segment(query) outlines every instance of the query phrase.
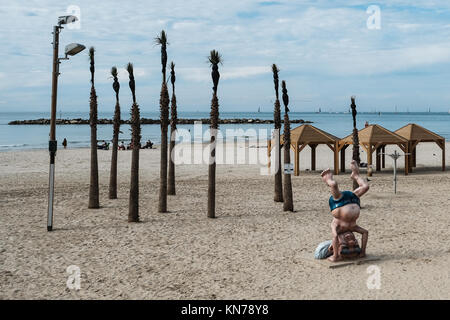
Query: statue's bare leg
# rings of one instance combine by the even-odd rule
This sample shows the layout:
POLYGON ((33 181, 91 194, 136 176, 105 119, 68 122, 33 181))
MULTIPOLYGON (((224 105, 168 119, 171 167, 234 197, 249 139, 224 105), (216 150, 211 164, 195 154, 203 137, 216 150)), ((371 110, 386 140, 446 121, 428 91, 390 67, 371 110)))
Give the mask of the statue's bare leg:
POLYGON ((334 219, 331 224, 332 234, 332 241, 333 255, 328 258, 328 260, 332 262, 336 262, 342 260, 342 256, 339 253, 339 248, 338 233, 337 228, 338 226, 336 220, 334 219))
POLYGON ((328 168, 321 173, 322 180, 330 187, 333 198, 337 200, 338 199, 341 197, 341 193, 339 190, 337 182, 333 179, 333 175, 330 169, 328 168))
POLYGON ((362 235, 361 246, 361 251, 359 257, 365 257, 366 253, 366 249, 368 238, 368 231, 364 229, 357 225, 350 230, 358 233, 362 235))
POLYGON ((368 181, 361 177, 357 163, 353 159, 350 166, 352 171, 351 175, 351 179, 355 180, 358 183, 359 187, 352 192, 359 197, 363 196, 369 189, 368 181))

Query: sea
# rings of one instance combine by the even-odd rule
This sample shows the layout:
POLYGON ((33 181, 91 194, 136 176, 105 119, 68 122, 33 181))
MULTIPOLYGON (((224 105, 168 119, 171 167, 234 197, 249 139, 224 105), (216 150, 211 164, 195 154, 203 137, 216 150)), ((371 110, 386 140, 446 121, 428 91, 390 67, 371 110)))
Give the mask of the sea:
MULTIPOLYGON (((12 120, 27 120, 43 118, 49 118, 49 112, 0 112, 0 151, 36 149, 48 149, 49 125, 7 125, 12 120)), ((359 129, 363 129, 366 121, 370 124, 379 124, 392 132, 409 123, 416 123, 450 140, 450 113, 416 112, 407 112, 402 113, 386 112, 369 113, 359 112, 357 116, 357 125, 359 129)), ((289 112, 290 119, 301 119, 314 122, 311 124, 342 139, 352 133, 352 115, 348 112, 343 113, 311 112, 289 112)), ((272 124, 260 124, 247 123, 243 124, 220 124, 221 137, 229 139, 231 135, 238 137, 236 139, 254 138, 265 139, 271 135, 272 124)), ((90 125, 56 125, 56 133, 59 149, 64 138, 68 140, 68 148, 81 148, 90 146, 90 125)), ((200 128, 193 125, 178 125, 178 130, 193 134, 191 140, 200 140, 205 142, 209 140, 209 124, 203 124, 200 128)), ((259 119, 273 119, 273 112, 221 112, 219 118, 226 119, 240 118, 259 119)), ((160 144, 160 125, 142 125, 142 142, 149 140, 156 144, 160 144)), ((99 140, 111 141, 113 132, 112 125, 98 125, 97 134, 99 140)), ((209 118, 209 112, 179 112, 178 118, 185 118, 196 119, 209 118)), ((81 118, 85 119, 89 117, 88 113, 70 112, 58 113, 58 118, 68 119, 81 118)), ((130 125, 122 125, 119 140, 127 143, 130 138, 130 125)), ((141 112, 141 117, 159 119, 159 112, 141 112)), ((113 118, 113 113, 99 113, 98 118, 113 118)), ((122 113, 122 119, 129 119, 129 113, 122 113)), ((292 129, 301 124, 291 124, 292 129)), ((185 134, 181 140, 185 141, 187 139, 185 134)))

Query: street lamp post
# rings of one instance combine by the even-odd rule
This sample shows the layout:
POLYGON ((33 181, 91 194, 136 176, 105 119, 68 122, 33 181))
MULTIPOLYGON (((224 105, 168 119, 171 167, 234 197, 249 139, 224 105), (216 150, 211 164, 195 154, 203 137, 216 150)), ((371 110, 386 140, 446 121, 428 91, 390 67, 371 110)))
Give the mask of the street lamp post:
MULTIPOLYGON (((393 170, 393 180, 394 192, 396 195, 397 191, 397 161, 402 155, 399 153, 397 153, 397 149, 396 151, 395 149, 393 154, 381 153, 378 154, 380 155, 386 155, 390 156, 393 160, 394 161, 393 170)), ((410 155, 410 153, 405 153, 404 156, 410 155)))
POLYGON ((47 229, 48 231, 52 231, 53 225, 53 212, 54 190, 55 160, 57 148, 56 133, 56 119, 57 97, 57 91, 59 71, 59 65, 61 60, 68 60, 68 55, 72 56, 80 52, 86 48, 82 45, 78 44, 71 44, 66 47, 64 58, 59 58, 59 34, 61 29, 63 29, 62 25, 74 22, 78 20, 76 16, 63 16, 58 18, 58 25, 53 27, 53 51, 52 84, 51 107, 50 132, 49 137, 50 168, 49 169, 49 183, 48 206, 47 229))

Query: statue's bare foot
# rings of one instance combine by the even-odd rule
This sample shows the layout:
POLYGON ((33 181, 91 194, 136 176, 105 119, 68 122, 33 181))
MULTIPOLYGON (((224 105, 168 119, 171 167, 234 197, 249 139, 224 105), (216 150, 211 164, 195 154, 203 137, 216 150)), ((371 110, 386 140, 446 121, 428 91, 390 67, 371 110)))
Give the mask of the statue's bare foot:
POLYGON ((359 169, 358 165, 355 160, 352 160, 350 166, 350 167, 352 171, 351 175, 351 179, 355 180, 359 177, 360 173, 359 174, 359 169))
POLYGON ((336 185, 336 183, 333 178, 333 175, 330 169, 329 168, 325 170, 321 173, 322 180, 329 186, 332 187, 336 185))
POLYGON ((367 256, 366 255, 365 252, 361 252, 359 255, 359 258, 363 258, 367 256))
POLYGON ((340 256, 334 257, 336 256, 331 256, 327 259, 332 262, 337 262, 342 260, 344 259, 340 256))

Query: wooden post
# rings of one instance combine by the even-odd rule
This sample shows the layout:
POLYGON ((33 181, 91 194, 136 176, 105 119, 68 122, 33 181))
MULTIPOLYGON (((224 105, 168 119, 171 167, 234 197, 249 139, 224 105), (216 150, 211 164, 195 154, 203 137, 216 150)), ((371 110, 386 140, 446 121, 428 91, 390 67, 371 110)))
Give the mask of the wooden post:
POLYGON ((334 144, 334 151, 333 149, 334 155, 334 174, 337 175, 339 174, 339 156, 338 147, 338 143, 337 140, 334 144))
POLYGON ((410 141, 409 143, 408 141, 408 148, 410 155, 408 155, 408 160, 409 158, 408 165, 408 173, 412 173, 413 165, 413 157, 414 143, 410 141))
POLYGON ((415 145, 412 151, 412 166, 415 167, 416 167, 416 147, 415 145))
POLYGON ((409 155, 408 160, 409 158, 408 165, 408 173, 411 173, 412 172, 413 162, 413 154, 412 156, 413 148, 413 144, 410 140, 408 143, 408 147, 411 153, 411 155, 409 155))
POLYGON ((267 144, 267 148, 268 164, 268 168, 272 167, 271 166, 271 140, 268 140, 267 144))
POLYGON ((341 172, 345 173, 345 153, 347 146, 346 144, 345 147, 344 145, 340 152, 341 157, 340 162, 341 172))
POLYGON ((380 155, 382 147, 377 147, 376 150, 376 170, 377 172, 381 171, 381 155, 380 155))
POLYGON ((294 148, 295 155, 294 153, 294 174, 295 176, 299 176, 299 144, 297 141, 294 148))
POLYGON ((373 171, 371 167, 372 163, 372 146, 369 142, 367 150, 367 174, 369 177, 372 176, 372 171, 373 171))
POLYGON ((410 159, 409 161, 409 155, 406 155, 406 153, 409 153, 409 142, 404 145, 405 149, 405 157, 404 155, 405 161, 405 175, 408 175, 410 169, 409 168, 410 159))
POLYGON ((385 166, 385 158, 386 160, 385 155, 385 145, 383 145, 382 148, 382 167, 384 170, 385 166))
POLYGON ((445 157, 445 140, 442 140, 441 145, 442 143, 441 149, 442 147, 442 171, 445 171, 446 170, 445 157))
POLYGON ((311 149, 311 171, 315 171, 316 169, 316 149, 317 145, 313 144, 310 145, 311 149))

